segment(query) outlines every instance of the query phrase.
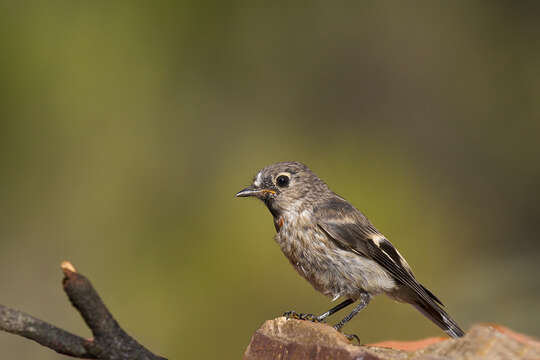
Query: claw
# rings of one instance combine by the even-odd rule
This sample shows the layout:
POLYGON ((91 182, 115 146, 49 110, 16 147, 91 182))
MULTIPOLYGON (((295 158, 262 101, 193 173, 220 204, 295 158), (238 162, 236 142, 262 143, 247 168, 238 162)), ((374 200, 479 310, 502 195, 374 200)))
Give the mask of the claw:
POLYGON ((361 344, 359 337, 355 334, 351 334, 353 335, 343 333, 343 334, 349 341, 353 342, 353 340, 356 340, 357 341, 360 346, 361 344))
POLYGON ((302 316, 302 320, 306 320, 314 322, 320 322, 319 318, 316 315, 312 314, 301 314, 302 316))
POLYGON ((322 320, 317 316, 313 314, 299 313, 298 313, 294 311, 287 311, 282 315, 288 319, 293 319, 310 321, 315 322, 322 322, 322 320))
POLYGON ((288 319, 300 319, 299 314, 294 311, 287 311, 282 315, 288 319))

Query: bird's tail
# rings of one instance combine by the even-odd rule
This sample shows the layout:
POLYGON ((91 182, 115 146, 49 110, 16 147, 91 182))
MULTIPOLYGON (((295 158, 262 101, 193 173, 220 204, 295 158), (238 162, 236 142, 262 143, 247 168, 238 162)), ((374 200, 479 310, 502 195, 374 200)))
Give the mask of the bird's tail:
POLYGON ((412 304, 415 308, 432 321, 448 334, 450 336, 454 338, 460 337, 464 336, 464 332, 450 316, 434 301, 427 301, 422 298, 417 298, 412 304))

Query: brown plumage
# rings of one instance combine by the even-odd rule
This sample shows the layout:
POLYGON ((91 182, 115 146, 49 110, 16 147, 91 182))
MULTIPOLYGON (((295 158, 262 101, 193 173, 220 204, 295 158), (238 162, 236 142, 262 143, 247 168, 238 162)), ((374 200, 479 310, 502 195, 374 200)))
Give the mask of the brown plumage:
POLYGON ((338 330, 369 303, 372 296, 383 293, 398 301, 410 303, 452 337, 459 337, 465 334, 450 316, 443 310, 441 301, 416 280, 409 265, 395 248, 370 222, 364 215, 345 200, 330 190, 327 185, 302 163, 296 162, 281 162, 266 167, 257 173, 252 185, 238 193, 238 197, 255 196, 264 202, 273 216, 277 233, 275 238, 281 249, 298 273, 322 293, 335 299, 342 297, 346 300, 320 316, 293 313, 296 317, 320 321, 356 301, 360 302, 352 312, 334 327, 338 330))

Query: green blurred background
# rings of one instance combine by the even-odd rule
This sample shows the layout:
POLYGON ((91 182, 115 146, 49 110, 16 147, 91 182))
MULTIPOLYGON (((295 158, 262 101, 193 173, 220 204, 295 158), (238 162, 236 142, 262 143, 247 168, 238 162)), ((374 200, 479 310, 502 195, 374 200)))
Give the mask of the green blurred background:
MULTIPOLYGON (((90 278, 123 327, 153 351, 171 358, 239 359, 253 333, 264 322, 288 310, 321 313, 333 305, 296 274, 273 241, 274 229, 269 212, 258 201, 233 198, 261 167, 277 161, 302 160, 371 219, 405 255, 420 280, 442 298, 451 313, 464 328, 481 321, 497 322, 539 337, 540 333, 539 219, 540 149, 540 36, 539 7, 530 2, 482 1, 367 2, 344 4, 317 2, 294 7, 292 3, 257 5, 251 2, 138 2, 3 1, 0 12, 0 301, 87 337, 91 335, 61 289, 59 262, 67 259, 90 278)), ((444 334, 411 307, 379 297, 345 328, 367 342, 394 339, 404 340, 444 334)), ((63 357, 22 338, 0 332, 1 352, 22 359, 59 359, 63 357)))

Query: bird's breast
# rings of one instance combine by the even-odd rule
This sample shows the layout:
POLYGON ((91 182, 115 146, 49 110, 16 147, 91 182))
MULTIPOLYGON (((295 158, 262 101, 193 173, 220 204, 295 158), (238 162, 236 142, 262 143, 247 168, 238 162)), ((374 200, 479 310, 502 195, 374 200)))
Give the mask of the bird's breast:
POLYGON ((332 297, 343 296, 354 298, 363 290, 374 294, 396 286, 394 282, 379 265, 372 260, 338 247, 318 225, 312 213, 306 210, 298 213, 285 213, 273 220, 278 231, 275 238, 282 251, 300 275, 310 282, 315 288, 324 294, 332 297))
POLYGON ((315 243, 323 240, 318 236, 316 224, 312 221, 308 212, 301 213, 284 213, 280 216, 274 219, 274 223, 277 231, 276 240, 285 255, 296 268, 297 263, 300 266, 306 263, 314 253, 315 243))
POLYGON ((304 277, 318 290, 328 295, 334 296, 333 292, 328 288, 329 277, 332 277, 331 266, 336 260, 333 253, 333 248, 335 247, 312 219, 310 212, 305 212, 294 214, 283 214, 283 216, 275 220, 276 229, 279 229, 276 235, 276 241, 279 245, 282 251, 300 275, 304 277))

